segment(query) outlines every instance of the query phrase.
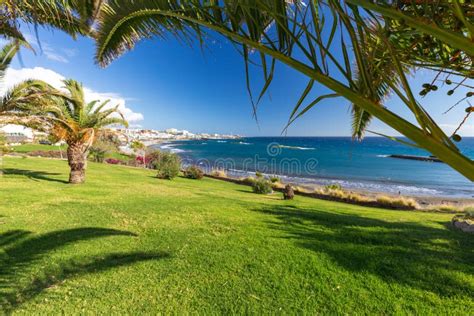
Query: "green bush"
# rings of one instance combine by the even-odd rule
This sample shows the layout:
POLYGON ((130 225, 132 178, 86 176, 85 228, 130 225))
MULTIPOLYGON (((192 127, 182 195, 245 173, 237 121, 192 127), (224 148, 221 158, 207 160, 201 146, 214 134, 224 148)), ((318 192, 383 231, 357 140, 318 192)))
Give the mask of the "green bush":
POLYGON ((154 167, 158 172, 157 177, 161 179, 168 179, 170 180, 178 176, 180 169, 181 163, 181 159, 177 154, 171 153, 161 152, 159 156, 154 161, 154 167))
POLYGON ((161 156, 161 151, 157 150, 153 150, 146 153, 146 158, 147 168, 154 169, 156 169, 156 165, 155 162, 159 160, 161 156))
POLYGON ((252 186, 253 190, 254 193, 261 194, 269 194, 273 192, 272 185, 272 183, 271 182, 267 180, 262 178, 257 178, 259 179, 256 179, 252 186))
POLYGON ((327 190, 342 190, 342 188, 340 184, 328 184, 330 185, 326 185, 325 188, 327 190))
POLYGON ((10 152, 12 150, 8 147, 7 143, 7 140, 5 134, 2 132, 0 132, 0 155, 3 154, 10 152))
POLYGON ((268 179, 273 183, 275 183, 280 182, 280 178, 277 176, 272 176, 268 179))
POLYGON ((89 151, 89 159, 95 162, 104 163, 106 156, 112 153, 118 152, 118 148, 115 143, 110 140, 106 134, 100 134, 95 140, 89 151))
POLYGON ((186 178, 193 179, 202 179, 204 175, 204 172, 199 167, 195 166, 188 166, 184 171, 184 175, 186 178))
POLYGON ((255 182, 256 182, 256 178, 252 177, 248 177, 244 178, 241 178, 241 182, 248 185, 252 185, 252 187, 255 182))
POLYGON ((257 178, 263 178, 263 173, 258 171, 256 171, 255 174, 257 178))
POLYGON ((89 151, 89 157, 92 161, 102 163, 104 162, 106 155, 108 152, 106 149, 98 147, 91 147, 89 151))
POLYGON ((463 209, 467 216, 473 218, 474 218, 474 206, 468 206, 463 209))

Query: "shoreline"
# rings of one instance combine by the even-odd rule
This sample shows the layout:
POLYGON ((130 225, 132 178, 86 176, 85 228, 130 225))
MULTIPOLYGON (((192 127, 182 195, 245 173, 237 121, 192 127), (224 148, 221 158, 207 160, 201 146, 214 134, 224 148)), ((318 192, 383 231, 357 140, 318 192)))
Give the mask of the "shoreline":
MULTIPOLYGON (((406 198, 415 200, 422 208, 428 208, 431 206, 438 206, 442 205, 458 207, 472 206, 474 203, 474 198, 435 196, 426 196, 402 194, 398 195, 393 194, 381 191, 371 191, 359 189, 350 189, 342 187, 342 191, 350 194, 354 193, 368 199, 375 199, 378 197, 389 197, 394 199, 401 198, 406 198)), ((303 189, 302 195, 308 195, 306 196, 317 195, 315 198, 331 200, 338 200, 329 196, 325 199, 323 194, 315 194, 318 190, 322 190, 325 186, 318 184, 299 183, 280 181, 282 185, 290 184, 294 187, 303 189)), ((219 180, 228 181, 245 185, 242 181, 243 177, 241 177, 230 175, 226 175, 226 177, 219 177, 206 173, 206 176, 219 180)), ((340 201, 344 203, 349 203, 348 201, 340 201)), ((358 203, 350 203, 352 204, 360 204, 358 203)), ((372 202, 367 204, 373 204, 372 202)))
MULTIPOLYGON (((376 195, 401 196, 414 198, 424 204, 428 201, 436 201, 440 203, 447 201, 453 202, 462 201, 467 201, 474 202, 474 193, 468 188, 461 188, 457 191, 449 187, 437 186, 433 185, 429 186, 420 185, 415 183, 376 179, 352 178, 348 177, 342 178, 333 176, 319 175, 317 177, 300 175, 293 176, 289 175, 263 172, 267 177, 276 176, 280 178, 286 183, 290 183, 297 186, 312 188, 323 188, 327 185, 336 184, 341 185, 346 191, 359 193, 369 197, 376 195)), ((178 141, 165 141, 153 144, 150 148, 174 152, 186 161, 185 165, 195 164, 206 172, 210 173, 212 169, 221 169, 211 161, 204 164, 198 164, 199 160, 188 153, 181 147, 178 141), (160 148, 164 144, 166 144, 166 148, 160 148)), ((226 173, 234 178, 249 177, 255 176, 255 170, 246 170, 235 168, 224 167, 226 173)))

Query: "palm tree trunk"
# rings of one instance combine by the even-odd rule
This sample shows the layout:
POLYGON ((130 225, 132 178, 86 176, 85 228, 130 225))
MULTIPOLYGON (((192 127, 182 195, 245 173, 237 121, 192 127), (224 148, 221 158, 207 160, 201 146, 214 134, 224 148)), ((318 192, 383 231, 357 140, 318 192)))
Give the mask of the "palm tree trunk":
POLYGON ((69 183, 74 184, 79 184, 85 182, 85 172, 87 165, 87 155, 88 147, 86 144, 78 142, 79 143, 72 143, 68 144, 67 155, 68 163, 70 167, 70 172, 69 183))

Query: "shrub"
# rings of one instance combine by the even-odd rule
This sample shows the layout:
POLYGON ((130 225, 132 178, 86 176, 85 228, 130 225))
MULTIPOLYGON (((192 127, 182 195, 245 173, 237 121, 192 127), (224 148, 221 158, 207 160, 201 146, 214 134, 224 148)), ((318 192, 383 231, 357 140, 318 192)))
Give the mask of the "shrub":
POLYGON ((473 217, 474 217, 474 206, 470 205, 469 206, 465 206, 463 209, 463 210, 468 216, 473 217))
POLYGON ((402 208, 415 209, 419 207, 418 203, 413 199, 412 198, 396 197, 382 196, 378 196, 376 200, 379 203, 383 206, 385 206, 397 208, 402 208))
POLYGON ((341 185, 336 183, 337 184, 330 184, 325 186, 325 189, 328 190, 342 190, 342 189, 341 185))
POLYGON ((184 171, 184 175, 186 178, 193 179, 202 179, 204 175, 204 172, 199 167, 195 166, 188 166, 184 171))
POLYGON ((104 131, 101 131, 95 140, 89 151, 89 157, 92 161, 101 163, 105 161, 106 156, 111 153, 118 152, 118 146, 113 140, 115 136, 113 134, 109 134, 104 131))
POLYGON ((280 178, 277 176, 272 176, 268 179, 273 183, 275 183, 280 182, 280 178))
POLYGON ((161 179, 167 179, 171 180, 178 175, 180 170, 181 160, 177 154, 173 153, 161 152, 158 159, 154 160, 154 167, 158 172, 157 177, 161 179))
POLYGON ((262 173, 258 171, 256 171, 255 174, 256 177, 259 178, 263 178, 263 173, 262 173))
POLYGON ((11 150, 7 144, 7 140, 5 135, 4 133, 0 131, 0 155, 3 154, 10 152, 11 150))
POLYGON ((92 147, 90 148, 89 157, 93 162, 103 163, 105 159, 105 157, 108 151, 106 149, 98 147, 92 147))
POLYGON ((256 181, 256 179, 252 177, 248 177, 241 179, 241 182, 248 185, 253 185, 256 181))
POLYGON ((154 169, 156 169, 155 162, 160 160, 162 155, 162 152, 158 150, 152 150, 154 151, 147 152, 146 155, 146 162, 147 168, 154 169))
POLYGON ((109 164, 113 164, 115 165, 120 163, 120 160, 112 158, 109 158, 104 161, 109 164))
POLYGON ((221 169, 214 169, 211 171, 211 175, 215 177, 226 178, 227 176, 227 172, 226 174, 225 170, 221 169))
POLYGON ((458 213, 464 211, 457 207, 451 204, 439 204, 437 205, 430 205, 426 208, 423 210, 425 210, 433 212, 452 213, 458 213))
POLYGON ((272 186, 270 181, 267 180, 262 178, 258 178, 260 179, 256 179, 252 186, 253 190, 254 193, 261 194, 269 194, 273 192, 272 186))
POLYGON ((29 156, 36 157, 55 158, 61 158, 61 152, 57 151, 45 151, 40 150, 36 151, 32 151, 27 153, 29 156))

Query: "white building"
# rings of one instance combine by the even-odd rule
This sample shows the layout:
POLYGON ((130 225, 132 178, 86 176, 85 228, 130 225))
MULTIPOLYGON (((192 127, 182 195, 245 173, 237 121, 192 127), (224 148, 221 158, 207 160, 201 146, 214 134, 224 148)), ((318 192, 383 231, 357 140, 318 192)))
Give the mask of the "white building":
POLYGON ((7 139, 7 141, 12 142, 21 142, 23 141, 30 142, 34 141, 35 133, 31 128, 27 128, 20 125, 8 124, 1 127, 0 126, 0 131, 4 133, 7 139))

